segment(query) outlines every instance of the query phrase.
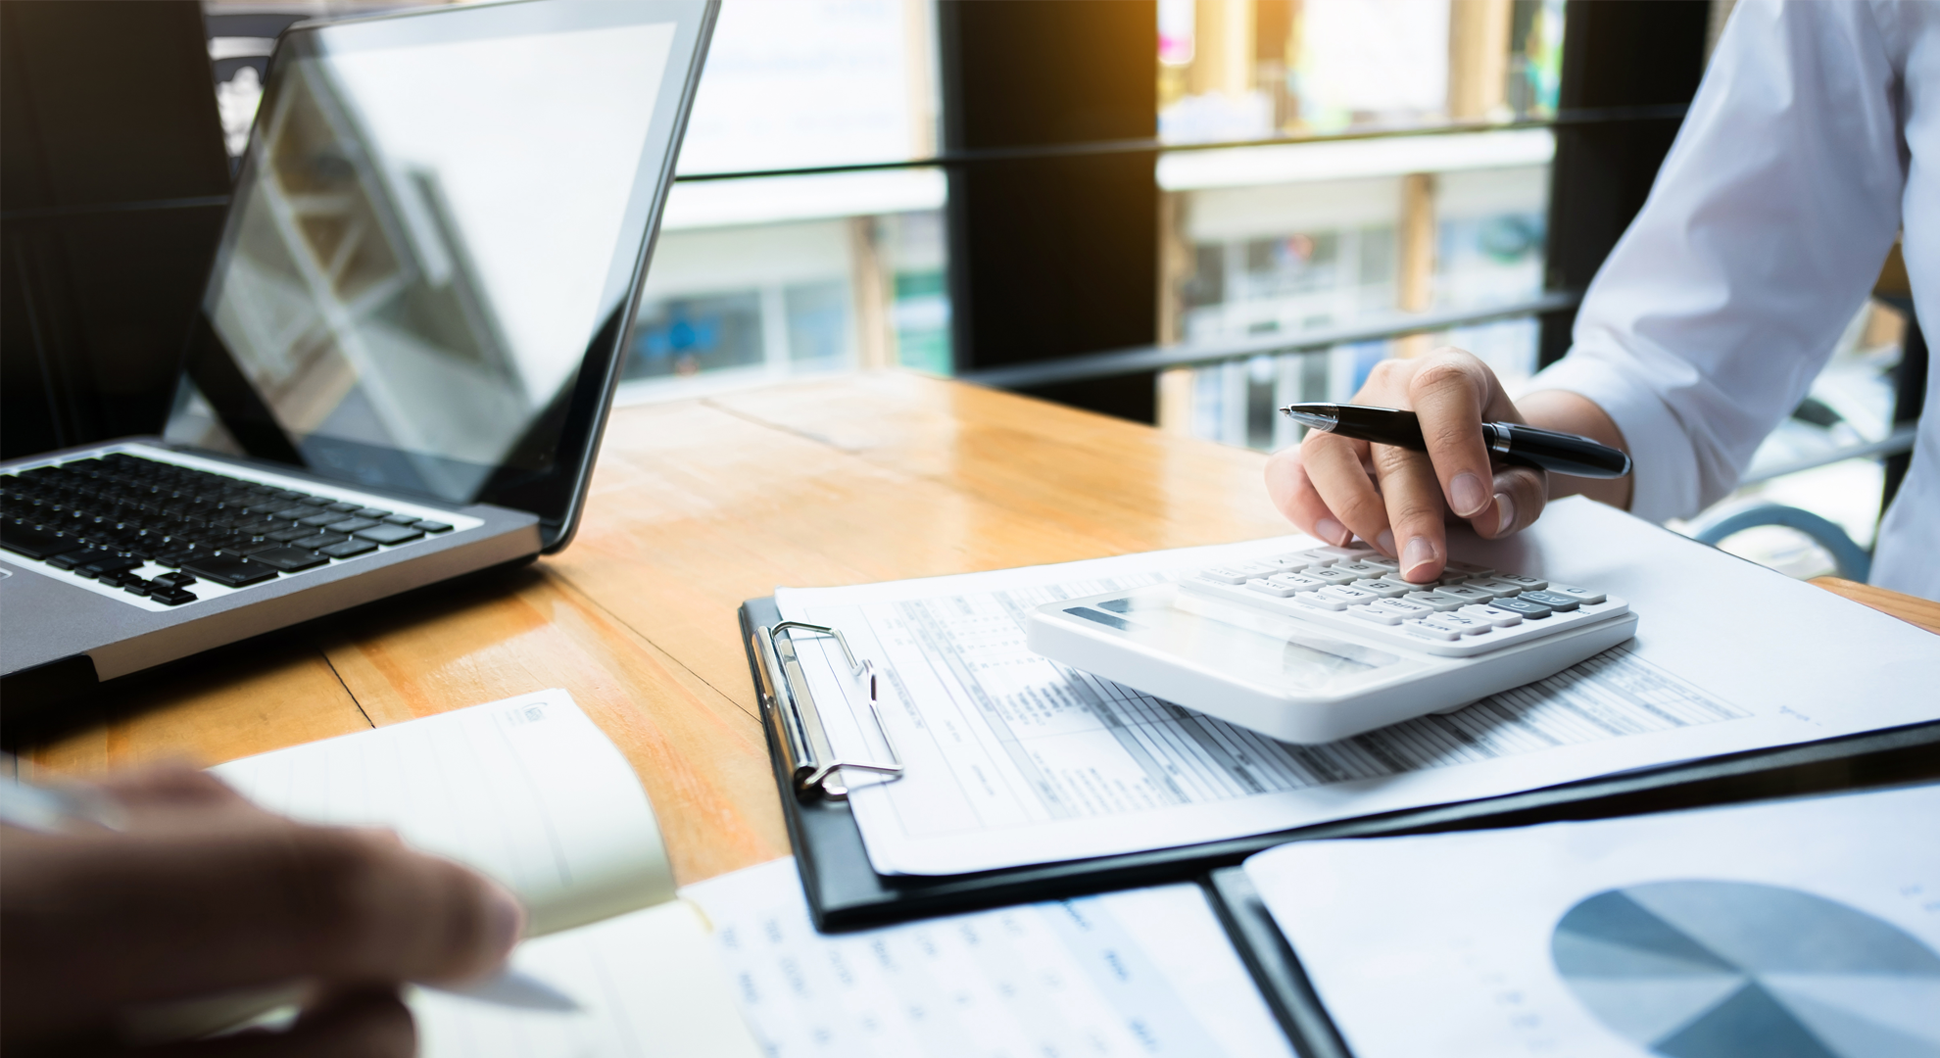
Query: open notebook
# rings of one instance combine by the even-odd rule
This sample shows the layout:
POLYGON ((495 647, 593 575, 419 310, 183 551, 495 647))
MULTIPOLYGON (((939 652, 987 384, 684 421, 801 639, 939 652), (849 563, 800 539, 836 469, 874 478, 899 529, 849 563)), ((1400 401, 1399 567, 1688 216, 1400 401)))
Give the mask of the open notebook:
POLYGON ((679 900, 653 811, 628 761, 562 690, 555 689, 230 762, 210 770, 267 809, 310 822, 387 826, 420 849, 470 865, 512 889, 529 909, 528 940, 513 953, 513 967, 570 997, 580 1009, 573 1012, 521 1009, 418 988, 409 1000, 419 1023, 421 1055, 484 1056, 621 1055, 724 1058, 759 1054, 727 985, 728 977, 705 920, 692 904, 679 900))

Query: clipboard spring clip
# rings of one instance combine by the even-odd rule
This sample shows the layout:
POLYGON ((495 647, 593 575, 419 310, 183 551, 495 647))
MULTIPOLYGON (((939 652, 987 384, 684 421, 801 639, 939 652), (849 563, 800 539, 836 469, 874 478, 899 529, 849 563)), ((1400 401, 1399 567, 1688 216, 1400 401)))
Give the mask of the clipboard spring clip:
POLYGON ((845 800, 851 790, 839 780, 844 768, 898 777, 906 769, 881 717, 878 699, 878 675, 872 662, 857 659, 841 630, 834 627, 796 621, 785 621, 758 629, 752 636, 762 675, 761 703, 777 719, 779 741, 798 796, 845 800), (794 630, 834 637, 853 676, 860 676, 866 690, 869 713, 890 759, 886 762, 838 759, 827 735, 792 636, 794 630))

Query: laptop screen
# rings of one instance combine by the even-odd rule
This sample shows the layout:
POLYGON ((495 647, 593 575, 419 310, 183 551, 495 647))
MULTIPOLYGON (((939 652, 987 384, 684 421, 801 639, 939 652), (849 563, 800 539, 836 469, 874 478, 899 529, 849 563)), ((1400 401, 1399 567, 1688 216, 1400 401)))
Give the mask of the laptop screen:
POLYGON ((544 0, 298 29, 281 41, 265 89, 167 439, 292 463, 324 476, 457 502, 495 502, 563 520, 589 458, 666 181, 698 58, 705 5, 654 0, 544 0))

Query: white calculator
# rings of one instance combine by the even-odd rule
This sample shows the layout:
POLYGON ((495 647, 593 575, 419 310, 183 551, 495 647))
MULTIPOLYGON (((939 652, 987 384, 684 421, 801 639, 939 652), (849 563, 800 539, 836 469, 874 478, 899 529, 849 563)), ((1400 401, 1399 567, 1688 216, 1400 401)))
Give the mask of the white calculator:
POLYGON ((1320 548, 1200 570, 1175 582, 1040 605, 1028 619, 1028 645, 1045 657, 1282 740, 1306 744, 1335 740, 1433 712, 1449 712, 1495 693, 1541 679, 1632 637, 1638 620, 1625 601, 1590 586, 1568 585, 1462 562, 1450 562, 1440 579, 1422 585, 1403 580, 1396 563, 1367 548, 1320 548))

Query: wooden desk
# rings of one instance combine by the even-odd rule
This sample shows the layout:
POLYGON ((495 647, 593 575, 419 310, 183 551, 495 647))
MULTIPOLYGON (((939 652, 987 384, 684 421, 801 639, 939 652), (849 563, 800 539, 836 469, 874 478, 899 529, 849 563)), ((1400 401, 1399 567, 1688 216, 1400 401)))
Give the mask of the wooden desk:
MULTIPOLYGON (((621 409, 612 417, 582 529, 566 552, 522 570, 415 595, 213 653, 107 697, 109 719, 24 753, 30 767, 78 774, 170 755, 206 764, 554 686, 565 687, 633 762, 657 810, 681 884, 781 856, 789 851, 735 618, 736 606, 779 585, 829 585, 955 573, 1255 538, 1287 531, 1261 487, 1262 455, 1023 398, 904 373, 872 373, 671 404, 621 409)), ((1828 587, 1940 632, 1940 605, 1842 582, 1828 587)))

